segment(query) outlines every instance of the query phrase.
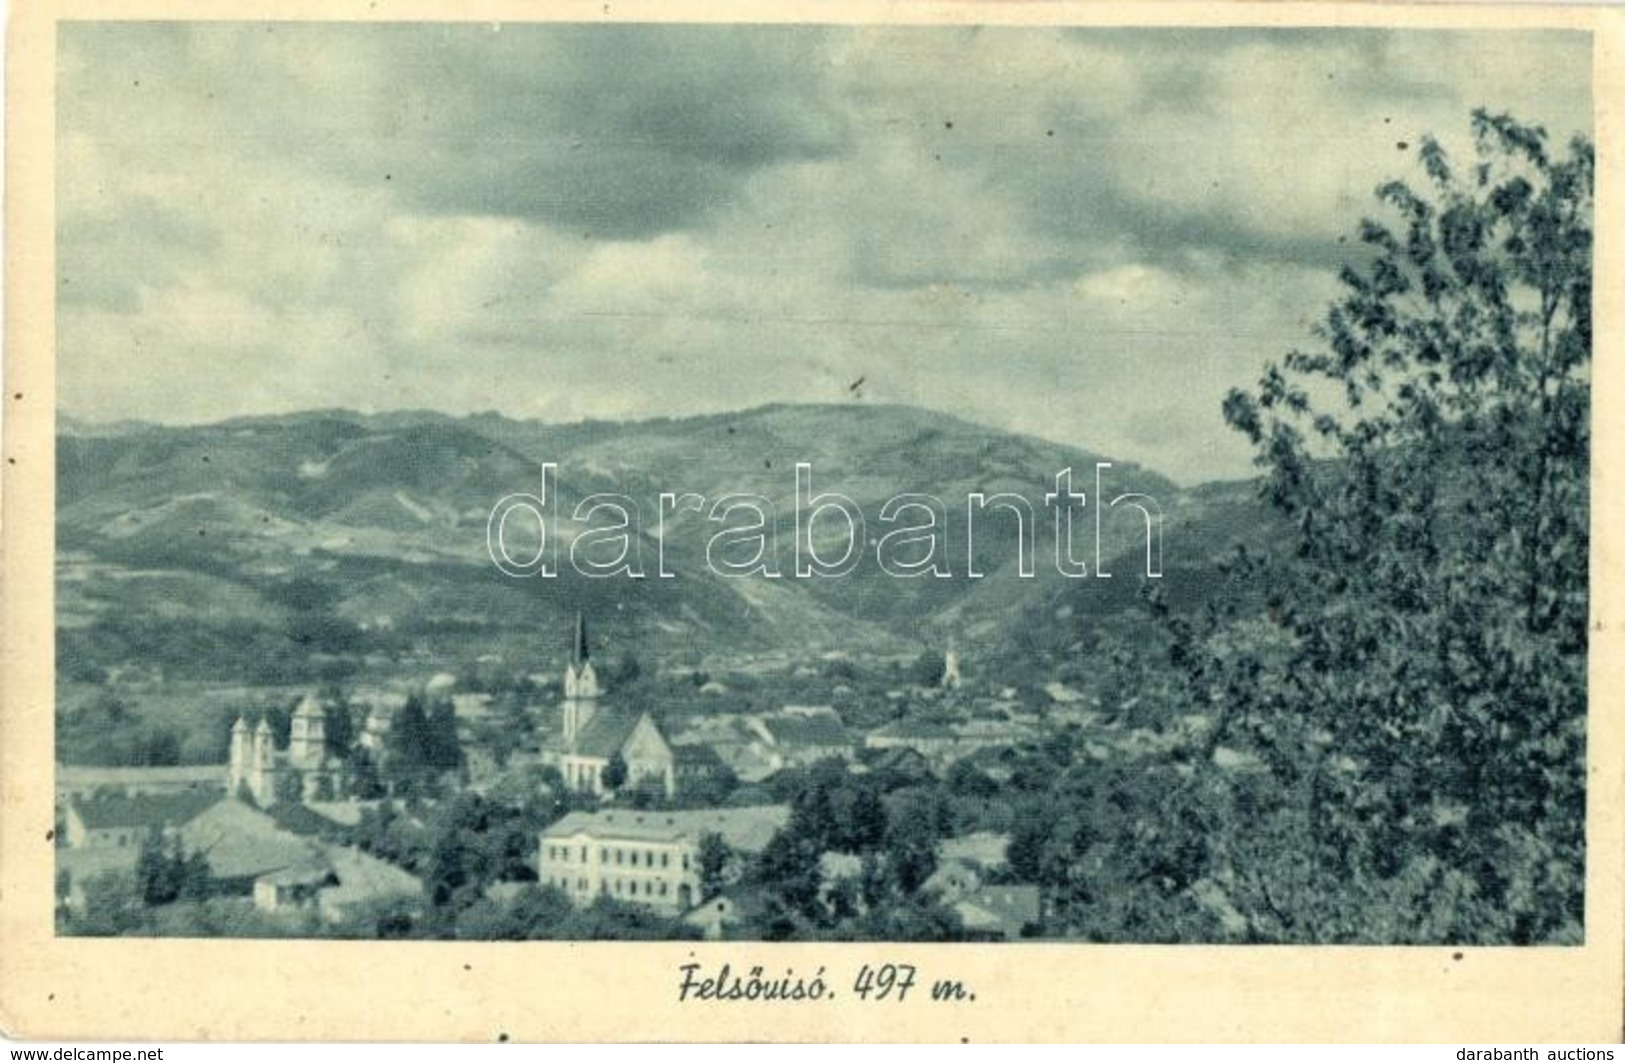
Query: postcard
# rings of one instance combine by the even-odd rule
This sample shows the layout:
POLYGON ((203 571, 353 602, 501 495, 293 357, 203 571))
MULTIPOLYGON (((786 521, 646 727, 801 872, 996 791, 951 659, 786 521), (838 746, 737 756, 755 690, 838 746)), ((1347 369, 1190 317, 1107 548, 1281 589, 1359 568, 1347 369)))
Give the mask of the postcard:
POLYGON ((1620 161, 1621 12, 1562 6, 924 4, 246 3, 60 1, 13 13, 7 119, 4 714, 0 714, 0 1015, 14 1037, 198 1040, 825 1041, 1292 1040, 1603 1041, 1621 1036, 1625 914, 1618 484, 1622 346, 1620 161))

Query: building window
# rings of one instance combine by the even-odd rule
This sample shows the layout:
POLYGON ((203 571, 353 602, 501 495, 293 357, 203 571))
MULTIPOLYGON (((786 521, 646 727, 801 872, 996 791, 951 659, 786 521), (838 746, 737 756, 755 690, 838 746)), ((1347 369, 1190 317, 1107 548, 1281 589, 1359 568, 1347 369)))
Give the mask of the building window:
POLYGON ((663 897, 667 895, 667 882, 661 881, 658 886, 658 894, 663 897))
POLYGON ((618 848, 615 852, 615 861, 618 866, 623 863, 624 851, 618 848))
POLYGON ((660 865, 663 869, 669 867, 669 854, 664 852, 660 855, 660 865))
POLYGON ((690 864, 690 856, 685 852, 682 856, 681 865, 683 870, 685 871, 689 870, 690 864))
POLYGON ((589 856, 588 848, 585 844, 580 847, 580 856, 581 862, 585 863, 588 862, 589 856))
POLYGON ((608 863, 608 852, 607 848, 600 848, 600 863, 608 863))

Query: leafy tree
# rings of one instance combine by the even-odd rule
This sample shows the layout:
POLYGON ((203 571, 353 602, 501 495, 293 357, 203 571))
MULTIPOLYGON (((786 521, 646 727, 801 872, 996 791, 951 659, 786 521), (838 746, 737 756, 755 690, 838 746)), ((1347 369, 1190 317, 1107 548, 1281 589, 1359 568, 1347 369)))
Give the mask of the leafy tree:
POLYGON ((187 853, 177 839, 166 840, 156 827, 144 837, 138 852, 135 877, 142 902, 148 906, 168 905, 178 900, 197 901, 205 899, 209 895, 212 875, 206 854, 200 850, 187 853))
POLYGON ((885 849, 893 877, 902 893, 912 894, 918 891, 936 870, 938 844, 941 837, 939 822, 940 803, 926 790, 900 790, 893 795, 887 821, 885 849))
POLYGON ((377 766, 372 755, 365 750, 357 750, 351 758, 349 766, 349 788, 352 795, 360 800, 372 800, 384 796, 384 791, 377 766))
POLYGON ((1477 160, 1461 169, 1429 138, 1419 151, 1427 184, 1388 183, 1377 191, 1391 219, 1360 224, 1367 260, 1342 272, 1343 293, 1321 327, 1322 350, 1293 353, 1267 371, 1254 391, 1231 393, 1224 413, 1258 448, 1266 498, 1294 527, 1293 556, 1237 559, 1236 580, 1266 587, 1270 608, 1263 620, 1220 614, 1211 625, 1179 630, 1173 652, 1218 725, 1198 753, 1219 786, 1209 798, 1233 811, 1214 863, 1258 936, 1294 940, 1553 942, 1578 940, 1582 915, 1588 563, 1593 148, 1579 139, 1559 158, 1543 130, 1481 111, 1472 116, 1477 160), (1253 752, 1272 777, 1267 788, 1212 769, 1210 756, 1222 746, 1253 752))
POLYGON ((700 900, 708 899, 720 893, 728 881, 728 872, 733 859, 733 852, 721 835, 714 832, 707 832, 701 837, 698 849, 698 873, 700 885, 700 900))
POLYGON ((532 884, 522 888, 510 904, 510 915, 521 938, 530 940, 555 938, 559 936, 559 929, 573 914, 574 908, 567 894, 556 886, 532 884))
POLYGON ((601 772, 601 783, 609 791, 618 791, 628 780, 628 764, 617 750, 608 760, 601 772))
POLYGON ((178 900, 196 902, 205 900, 211 895, 213 874, 205 852, 199 848, 183 855, 176 869, 178 900))
POLYGON ((149 906, 166 904, 174 901, 179 891, 174 864, 162 835, 157 828, 153 828, 144 837, 139 849, 136 865, 136 877, 142 902, 149 906))
POLYGON ((884 842, 887 829, 887 813, 879 782, 871 775, 856 776, 847 774, 843 776, 840 787, 832 793, 830 800, 837 827, 835 835, 832 839, 833 847, 848 852, 861 853, 874 849, 884 842))
POLYGON ((439 772, 454 770, 462 766, 463 758, 458 733, 454 706, 448 699, 439 699, 430 709, 427 716, 427 747, 423 752, 424 763, 439 772))
POLYGON ((117 936, 136 932, 149 925, 150 917, 141 895, 142 887, 138 877, 130 871, 110 871, 91 877, 83 884, 84 905, 82 914, 68 918, 67 931, 72 934, 90 936, 117 936))
POLYGON ((412 793, 420 791, 442 772, 457 767, 462 761, 455 730, 455 716, 449 702, 437 702, 432 706, 426 705, 423 695, 413 692, 393 718, 386 743, 386 756, 383 763, 384 774, 398 791, 412 793))
POLYGON ((350 760, 357 738, 352 707, 343 688, 336 684, 328 684, 324 689, 320 699, 325 709, 324 743, 327 753, 343 760, 350 760))
POLYGON ((776 833, 756 859, 751 880, 773 899, 781 904, 787 913, 818 919, 823 913, 819 897, 822 886, 821 856, 823 849, 817 841, 795 830, 793 819, 790 825, 776 833))

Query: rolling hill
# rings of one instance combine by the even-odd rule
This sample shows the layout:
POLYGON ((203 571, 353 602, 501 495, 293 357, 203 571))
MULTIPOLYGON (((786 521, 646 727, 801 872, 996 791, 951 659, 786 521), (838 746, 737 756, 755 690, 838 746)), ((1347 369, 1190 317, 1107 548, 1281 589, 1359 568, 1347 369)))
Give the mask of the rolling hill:
MULTIPOLYGON (((611 641, 706 651, 853 648, 904 651, 958 634, 998 641, 1013 624, 1039 623, 1057 608, 1109 617, 1134 611, 1145 560, 1143 519, 1133 510, 1111 513, 1101 542, 1113 579, 1066 579, 1055 569, 1055 519, 1043 504, 1059 470, 1074 469, 1074 489, 1094 495, 1094 463, 1111 460, 1107 495, 1132 491, 1151 496, 1163 510, 1163 583, 1178 602, 1200 601, 1214 558, 1263 519, 1247 485, 1214 485, 1189 491, 1130 463, 912 407, 777 405, 717 416, 557 425, 486 414, 459 418, 426 411, 368 415, 330 409, 182 427, 62 423, 58 443, 59 627, 71 631, 141 623, 283 627, 317 613, 433 656, 439 638, 509 645, 550 637, 577 608, 614 621, 597 625, 611 641), (555 465, 557 512, 567 519, 588 496, 614 493, 635 503, 645 579, 584 577, 565 560, 556 579, 516 579, 499 572, 487 554, 487 519, 498 498, 542 491, 544 462, 555 465), (707 563, 707 544, 723 525, 692 509, 666 515, 663 538, 668 578, 657 578, 662 493, 703 495, 707 507, 724 495, 754 495, 773 516, 776 578, 724 578, 707 563), (868 554, 849 576, 795 578, 796 464, 812 466, 812 492, 839 491, 865 515, 868 554), (940 498, 950 578, 892 576, 875 564, 874 544, 890 527, 877 519, 886 500, 908 494, 940 498), (967 532, 967 496, 1017 493, 1033 503, 1033 578, 1017 578, 1017 533, 1011 515, 990 510, 977 520, 973 547, 967 532)), ((840 555, 846 524, 827 516, 815 525, 814 543, 825 556, 840 555)), ((1074 533, 1076 556, 1094 568, 1094 517, 1085 509, 1074 533)), ((559 524, 561 558, 583 525, 566 519, 559 524)), ((241 663, 223 659, 211 665, 228 672, 241 663)))

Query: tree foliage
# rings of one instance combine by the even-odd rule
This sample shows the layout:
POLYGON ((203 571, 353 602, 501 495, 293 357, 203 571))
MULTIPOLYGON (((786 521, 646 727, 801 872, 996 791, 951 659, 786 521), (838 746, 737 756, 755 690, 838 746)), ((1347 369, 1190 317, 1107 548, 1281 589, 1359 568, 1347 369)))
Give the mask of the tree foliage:
POLYGON ((1574 941, 1580 934, 1583 888, 1593 151, 1582 139, 1555 156, 1543 130, 1480 111, 1472 118, 1477 159, 1460 169, 1431 138, 1420 149, 1426 185, 1391 182, 1378 190, 1390 217, 1360 223, 1365 262, 1342 271, 1343 293, 1320 328, 1321 350, 1294 353, 1267 371, 1254 391, 1231 393, 1224 413, 1258 448, 1266 498, 1296 529, 1293 557, 1239 557, 1235 577, 1268 587, 1269 615, 1261 621, 1221 615, 1211 626, 1183 631, 1174 653, 1191 678, 1190 696, 1219 722, 1202 753, 1226 745, 1256 754, 1274 785, 1233 780, 1208 799, 1228 808, 1215 865, 1258 936, 1294 940, 1574 941))

